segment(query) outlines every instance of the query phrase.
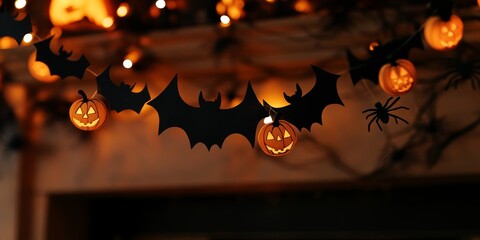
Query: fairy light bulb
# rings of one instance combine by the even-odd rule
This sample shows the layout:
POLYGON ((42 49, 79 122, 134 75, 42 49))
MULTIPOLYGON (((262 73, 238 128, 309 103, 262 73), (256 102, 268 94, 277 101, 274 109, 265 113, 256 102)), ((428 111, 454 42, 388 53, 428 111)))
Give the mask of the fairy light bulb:
POLYGON ((271 116, 269 116, 263 119, 265 120, 264 121, 263 120, 264 124, 268 124, 273 123, 273 120, 271 116))
POLYGON ((230 26, 231 22, 230 17, 229 17, 226 15, 222 15, 220 18, 220 20, 221 26, 226 27, 230 26))
POLYGON ((164 0, 157 0, 155 4, 156 7, 160 9, 164 9, 166 6, 166 1, 164 0))
POLYGON ((123 62, 123 67, 127 69, 129 69, 133 67, 133 62, 129 59, 125 59, 123 62))
POLYGON ((16 0, 14 4, 16 9, 21 9, 25 8, 27 3, 26 0, 16 0))
POLYGON ((30 43, 33 39, 33 35, 30 33, 28 33, 24 35, 23 40, 25 43, 30 43))
POLYGON ((102 26, 105 28, 109 28, 113 26, 114 22, 113 18, 111 17, 106 17, 102 22, 102 26))
POLYGON ((129 11, 129 7, 128 3, 121 3, 117 9, 117 11, 116 12, 118 17, 124 17, 128 15, 129 11))

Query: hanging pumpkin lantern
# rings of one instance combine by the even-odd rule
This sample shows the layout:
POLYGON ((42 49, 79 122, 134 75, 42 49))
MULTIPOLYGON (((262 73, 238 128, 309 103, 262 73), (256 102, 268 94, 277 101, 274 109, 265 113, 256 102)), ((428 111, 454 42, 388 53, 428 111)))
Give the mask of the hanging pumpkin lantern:
POLYGON ((295 131, 292 125, 286 121, 280 120, 264 125, 260 130, 258 136, 258 143, 263 152, 271 156, 282 156, 290 152, 290 151, 296 143, 297 137, 295 131))
POLYGON ((463 23, 461 19, 457 16, 452 14, 449 20, 444 20, 438 16, 432 16, 428 18, 425 24, 424 29, 424 36, 425 40, 430 47, 434 49, 439 51, 443 51, 452 49, 456 47, 463 36, 463 23))
POLYGON ((84 91, 80 90, 78 92, 83 98, 74 102, 71 106, 69 111, 70 119, 74 126, 82 130, 87 131, 91 131, 97 129, 103 125, 107 117, 108 109, 102 97, 98 97, 90 99, 88 99, 84 91))
POLYGON ((387 93, 394 96, 397 96, 405 94, 412 90, 416 80, 416 71, 415 67, 409 60, 403 59, 399 59, 392 64, 390 63, 386 64, 380 69, 379 74, 379 84, 382 89, 387 93))

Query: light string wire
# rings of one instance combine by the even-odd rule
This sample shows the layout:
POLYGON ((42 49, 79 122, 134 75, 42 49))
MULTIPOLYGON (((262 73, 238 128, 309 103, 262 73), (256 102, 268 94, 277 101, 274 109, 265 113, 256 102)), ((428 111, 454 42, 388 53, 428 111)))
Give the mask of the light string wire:
MULTIPOLYGON (((32 31, 32 36, 38 40, 37 42, 33 43, 32 44, 32 45, 38 42, 44 41, 45 40, 52 36, 55 38, 55 34, 51 35, 48 36, 43 39, 41 38, 33 32, 32 31)), ((85 70, 85 71, 90 73, 91 74, 96 78, 100 75, 96 73, 92 70, 87 67, 85 70)), ((98 92, 98 89, 96 89, 92 95, 91 98, 94 98, 98 92)), ((49 48, 51 49, 51 47, 49 44, 49 48)))
MULTIPOLYGON (((409 42, 413 40, 414 37, 422 31, 425 25, 425 21, 409 38, 393 51, 387 55, 387 59, 391 58, 393 55, 402 50, 409 42)), ((340 76, 339 77, 339 78, 352 71, 363 67, 367 66, 367 64, 361 64, 353 67, 351 66, 347 69, 339 72, 335 74, 340 76)), ((378 98, 377 98, 368 84, 362 79, 362 84, 367 91, 370 97, 374 102, 378 102, 378 98)), ((272 106, 270 106, 270 108, 268 112, 272 119, 276 118, 278 114, 278 112, 274 110, 272 106), (272 116, 271 112, 275 114, 272 116)), ((92 70, 87 67, 85 71, 90 73, 91 74, 96 78, 100 75, 96 73, 92 70)), ((39 36, 32 32, 31 34, 39 41, 42 41, 46 39, 41 39, 39 36)), ((92 98, 98 93, 98 89, 93 93, 92 98)), ((430 15, 434 15, 438 12, 436 11, 430 15)))

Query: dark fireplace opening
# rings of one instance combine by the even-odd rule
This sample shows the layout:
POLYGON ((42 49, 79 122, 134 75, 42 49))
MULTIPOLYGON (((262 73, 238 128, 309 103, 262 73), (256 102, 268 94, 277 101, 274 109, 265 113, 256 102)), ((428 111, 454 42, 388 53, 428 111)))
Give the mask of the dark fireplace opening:
POLYGON ((47 233, 47 239, 54 240, 100 239, 105 240, 157 240, 256 239, 265 240, 282 239, 473 239, 480 236, 480 183, 424 185, 380 188, 290 190, 274 192, 237 192, 179 193, 131 193, 63 194, 50 196, 47 233))

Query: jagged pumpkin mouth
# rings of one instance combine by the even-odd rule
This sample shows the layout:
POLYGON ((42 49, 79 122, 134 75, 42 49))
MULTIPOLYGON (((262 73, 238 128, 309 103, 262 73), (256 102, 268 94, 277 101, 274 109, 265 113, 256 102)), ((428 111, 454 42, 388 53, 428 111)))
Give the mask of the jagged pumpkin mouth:
POLYGON ((80 121, 76 119, 73 119, 75 124, 80 127, 84 127, 82 128, 88 127, 86 128, 90 127, 93 127, 97 125, 100 119, 101 118, 98 118, 89 123, 83 123, 80 121))
POLYGON ((274 148, 267 145, 265 145, 267 149, 271 152, 275 154, 281 154, 285 153, 290 150, 293 146, 293 142, 292 141, 289 145, 282 149, 278 149, 278 150, 274 148))

